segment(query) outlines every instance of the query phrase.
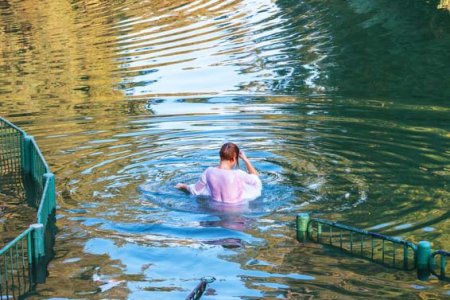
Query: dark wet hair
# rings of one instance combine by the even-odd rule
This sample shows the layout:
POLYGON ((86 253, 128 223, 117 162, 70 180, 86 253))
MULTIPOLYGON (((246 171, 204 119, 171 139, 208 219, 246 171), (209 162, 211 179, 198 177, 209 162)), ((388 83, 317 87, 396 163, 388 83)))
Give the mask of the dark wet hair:
POLYGON ((239 167, 239 148, 236 144, 229 142, 224 144, 223 144, 221 148, 219 153, 220 155, 220 159, 223 160, 227 160, 231 161, 231 160, 235 159, 238 167, 239 167))

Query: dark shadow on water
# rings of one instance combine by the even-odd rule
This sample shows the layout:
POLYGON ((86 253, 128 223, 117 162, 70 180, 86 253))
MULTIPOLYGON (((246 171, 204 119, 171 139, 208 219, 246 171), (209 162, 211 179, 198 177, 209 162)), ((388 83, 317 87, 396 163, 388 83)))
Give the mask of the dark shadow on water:
MULTIPOLYGON (((290 32, 301 41, 312 31, 316 34, 315 45, 310 54, 320 58, 317 63, 312 64, 318 75, 312 80, 315 85, 324 87, 326 93, 347 97, 405 99, 410 103, 419 99, 426 99, 430 102, 445 104, 450 94, 449 78, 441 75, 450 73, 450 55, 447 50, 450 43, 450 15, 448 11, 436 9, 438 1, 391 1, 387 0, 375 1, 316 1, 302 1, 278 0, 277 5, 286 13, 285 18, 290 21, 286 28, 286 32, 290 32), (305 29, 304 23, 310 19, 314 19, 314 23, 305 29)), ((304 59, 299 51, 286 51, 293 58, 297 57, 290 80, 283 92, 298 92, 305 88, 304 74, 310 70, 305 70, 304 59)), ((302 42, 292 41, 294 45, 302 42)), ((306 46, 310 43, 307 39, 306 46)))

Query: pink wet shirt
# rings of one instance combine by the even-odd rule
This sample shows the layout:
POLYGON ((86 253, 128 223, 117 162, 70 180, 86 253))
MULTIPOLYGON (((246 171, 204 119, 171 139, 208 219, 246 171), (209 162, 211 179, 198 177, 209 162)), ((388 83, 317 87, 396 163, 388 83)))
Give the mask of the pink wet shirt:
POLYGON ((220 169, 216 167, 208 167, 203 173, 199 181, 195 184, 188 185, 188 189, 191 194, 209 196, 216 201, 233 204, 234 203, 239 203, 246 200, 253 200, 261 195, 262 185, 261 181, 257 175, 247 173, 239 169, 233 170, 220 169))

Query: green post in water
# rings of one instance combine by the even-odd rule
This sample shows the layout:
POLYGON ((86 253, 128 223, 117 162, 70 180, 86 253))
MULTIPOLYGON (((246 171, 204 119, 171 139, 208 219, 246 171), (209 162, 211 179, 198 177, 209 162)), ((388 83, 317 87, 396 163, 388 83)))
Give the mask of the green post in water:
POLYGON ((34 229, 33 230, 33 236, 34 254, 33 252, 34 258, 38 258, 42 256, 44 256, 44 231, 43 224, 34 224, 29 226, 34 229))
POLYGON ((55 185, 55 177, 53 173, 45 173, 44 175, 44 179, 48 181, 48 189, 49 193, 48 206, 49 213, 53 213, 51 212, 56 208, 56 204, 55 185))
POLYGON ((45 258, 44 229, 45 231, 43 224, 34 224, 29 226, 33 229, 33 246, 34 250, 33 257, 33 282, 38 283, 44 283, 46 276, 46 267, 44 262, 45 258))
POLYGON ((33 138, 32 136, 25 135, 23 140, 22 149, 22 167, 25 174, 30 174, 32 170, 31 171, 32 166, 31 157, 31 150, 33 138))
POLYGON ((432 251, 431 248, 431 244, 427 241, 420 241, 417 246, 416 257, 416 262, 417 272, 419 280, 427 280, 430 274, 430 260, 432 251))
POLYGON ((308 229, 310 218, 309 214, 307 213, 301 213, 297 215, 296 223, 297 229, 297 240, 301 242, 302 242, 306 241, 308 234, 308 229))

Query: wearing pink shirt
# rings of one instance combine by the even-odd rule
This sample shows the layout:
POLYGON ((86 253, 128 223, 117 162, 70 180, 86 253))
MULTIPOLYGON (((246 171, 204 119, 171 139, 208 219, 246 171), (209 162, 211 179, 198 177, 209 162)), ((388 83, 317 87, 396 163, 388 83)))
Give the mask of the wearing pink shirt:
POLYGON ((216 167, 209 167, 203 172, 199 181, 195 184, 188 185, 188 189, 191 194, 196 195, 210 196, 213 200, 229 204, 239 203, 246 200, 253 200, 261 195, 262 185, 261 181, 257 175, 249 174, 239 169, 231 170, 220 169, 216 167))

